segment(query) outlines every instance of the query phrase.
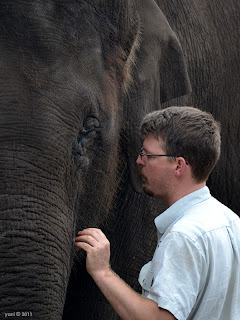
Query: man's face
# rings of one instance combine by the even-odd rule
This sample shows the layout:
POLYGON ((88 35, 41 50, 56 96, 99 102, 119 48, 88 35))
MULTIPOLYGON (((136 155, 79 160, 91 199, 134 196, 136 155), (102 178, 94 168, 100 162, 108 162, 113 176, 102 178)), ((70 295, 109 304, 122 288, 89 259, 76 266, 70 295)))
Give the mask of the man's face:
MULTIPOLYGON (((161 198, 164 202, 168 199, 172 189, 172 183, 174 175, 176 164, 173 158, 157 156, 149 156, 143 155, 142 158, 139 154, 137 161, 142 178, 143 190, 147 195, 156 197, 161 198)), ((146 154, 165 155, 164 144, 163 139, 159 137, 158 140, 154 137, 152 135, 148 135, 144 140, 142 153, 146 154)))

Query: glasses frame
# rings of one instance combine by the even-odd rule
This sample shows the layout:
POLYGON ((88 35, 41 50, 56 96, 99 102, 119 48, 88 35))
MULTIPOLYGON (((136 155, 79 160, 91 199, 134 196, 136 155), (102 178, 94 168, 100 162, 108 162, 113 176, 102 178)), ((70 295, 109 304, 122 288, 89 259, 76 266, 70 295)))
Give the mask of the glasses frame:
MULTIPOLYGON (((142 157, 145 156, 149 157, 153 156, 168 157, 177 158, 181 156, 172 155, 162 154, 147 154, 142 152, 144 148, 142 147, 140 152, 139 155, 142 161, 142 157)), ((187 165, 187 162, 186 163, 187 165)))

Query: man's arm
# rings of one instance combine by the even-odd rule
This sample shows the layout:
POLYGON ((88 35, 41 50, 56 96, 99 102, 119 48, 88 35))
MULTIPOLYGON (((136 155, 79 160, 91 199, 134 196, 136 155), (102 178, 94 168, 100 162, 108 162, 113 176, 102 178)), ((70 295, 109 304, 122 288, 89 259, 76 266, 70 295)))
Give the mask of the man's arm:
POLYGON ((76 239, 76 246, 86 251, 87 254, 86 265, 87 270, 102 292, 119 315, 124 320, 130 320, 134 319, 139 320, 143 319, 144 320, 148 319, 155 320, 176 320, 176 318, 168 311, 158 307, 157 303, 140 295, 133 290, 117 275, 111 270, 110 263, 110 243, 100 229, 89 228, 78 233, 78 237, 76 239))

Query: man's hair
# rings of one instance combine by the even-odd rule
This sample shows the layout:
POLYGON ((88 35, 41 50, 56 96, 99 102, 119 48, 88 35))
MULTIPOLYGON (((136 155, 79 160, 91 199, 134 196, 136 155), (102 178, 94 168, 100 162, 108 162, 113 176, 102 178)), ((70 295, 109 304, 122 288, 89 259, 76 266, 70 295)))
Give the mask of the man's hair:
POLYGON ((194 179, 198 182, 206 181, 217 162, 220 156, 221 143, 220 128, 220 124, 215 120, 211 114, 192 107, 168 107, 168 108, 150 113, 144 117, 141 127, 141 132, 143 139, 148 135, 153 135, 157 140, 160 136, 164 142, 164 148, 167 154, 171 154, 184 157, 191 167, 194 179))

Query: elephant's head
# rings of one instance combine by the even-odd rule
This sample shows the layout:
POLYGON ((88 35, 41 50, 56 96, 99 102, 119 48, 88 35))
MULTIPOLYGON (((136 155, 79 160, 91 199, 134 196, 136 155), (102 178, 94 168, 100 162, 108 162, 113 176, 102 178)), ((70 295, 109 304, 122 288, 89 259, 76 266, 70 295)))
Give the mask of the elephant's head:
POLYGON ((109 211, 121 179, 118 168, 125 162, 126 158, 133 160, 139 143, 136 129, 143 114, 159 106, 160 101, 186 92, 188 84, 179 43, 154 1, 140 1, 137 6, 134 1, 101 1, 97 0, 67 1, 17 1, 1 1, 0 68, 0 167, 1 269, 1 297, 0 314, 11 312, 32 311, 35 319, 60 319, 62 312, 71 265, 77 222, 79 227, 96 226, 105 218, 109 211))

